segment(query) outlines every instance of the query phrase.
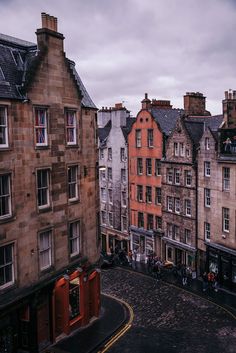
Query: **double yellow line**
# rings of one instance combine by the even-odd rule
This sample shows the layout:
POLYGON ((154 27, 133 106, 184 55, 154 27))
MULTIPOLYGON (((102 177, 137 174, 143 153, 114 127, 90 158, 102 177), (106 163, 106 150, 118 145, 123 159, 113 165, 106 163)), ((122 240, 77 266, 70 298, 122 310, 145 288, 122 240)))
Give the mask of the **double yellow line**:
POLYGON ((106 296, 116 300, 123 304, 128 310, 129 312, 129 318, 128 322, 124 325, 120 331, 113 336, 111 338, 104 346, 101 351, 100 349, 98 352, 99 353, 103 353, 105 352, 119 339, 131 328, 134 317, 134 313, 132 307, 126 302, 114 296, 102 293, 104 294, 102 295, 106 295, 106 296))

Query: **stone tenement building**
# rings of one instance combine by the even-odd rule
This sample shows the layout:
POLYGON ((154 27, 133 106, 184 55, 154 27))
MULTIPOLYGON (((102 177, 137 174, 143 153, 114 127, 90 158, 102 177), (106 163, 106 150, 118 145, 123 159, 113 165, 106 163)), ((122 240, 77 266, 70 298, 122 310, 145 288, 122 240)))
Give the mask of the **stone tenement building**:
POLYGON ((90 98, 75 69, 75 64, 66 58, 63 47, 63 35, 57 32, 57 18, 42 13, 42 28, 37 30, 37 45, 4 35, 0 35, 0 351, 10 353, 21 350, 25 352, 36 352, 59 339, 63 335, 69 334, 72 330, 88 323, 92 317, 98 316, 100 304, 99 272, 94 265, 98 259, 98 213, 99 207, 97 170, 96 107, 90 98))
POLYGON ((163 177, 162 181, 163 201, 163 229, 164 233, 162 250, 163 248, 162 258, 169 261, 173 262, 177 265, 185 265, 190 266, 193 270, 197 270, 197 221, 198 217, 197 206, 197 184, 198 174, 196 157, 200 139, 206 127, 209 126, 212 130, 216 131, 222 121, 222 116, 211 117, 205 109, 205 97, 200 93, 193 93, 187 93, 184 97, 184 110, 190 115, 184 115, 178 119, 176 125, 168 139, 165 156, 162 161, 162 167, 163 177))
POLYGON ((102 250, 106 252, 115 251, 115 248, 128 250, 128 166, 127 135, 135 119, 130 117, 129 111, 118 102, 113 108, 103 108, 98 111, 98 120, 99 150, 100 154, 99 158, 100 176, 100 192, 101 226, 102 250))
POLYGON ((223 121, 217 133, 210 128, 206 128, 200 141, 200 146, 198 154, 198 232, 199 265, 201 272, 205 270, 211 270, 219 273, 219 280, 220 284, 232 290, 236 290, 236 221, 235 217, 236 211, 236 109, 236 91, 230 92, 226 91, 223 103, 223 121))
POLYGON ((137 261, 146 261, 148 255, 155 253, 161 257, 162 218, 162 213, 161 162, 162 156, 165 151, 166 140, 174 126, 177 119, 183 110, 177 109, 173 109, 169 101, 157 100, 150 101, 146 93, 142 104, 142 108, 138 114, 136 121, 133 125, 128 137, 129 159, 129 164, 130 222, 131 249, 137 252, 137 261))

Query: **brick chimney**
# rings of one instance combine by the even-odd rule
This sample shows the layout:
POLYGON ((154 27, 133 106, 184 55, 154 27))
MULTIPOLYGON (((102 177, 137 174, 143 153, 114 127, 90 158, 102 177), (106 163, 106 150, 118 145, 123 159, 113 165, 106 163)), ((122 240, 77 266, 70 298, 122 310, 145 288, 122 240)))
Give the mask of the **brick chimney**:
POLYGON ((205 102, 206 98, 204 97, 202 93, 198 92, 186 92, 186 94, 184 97, 184 107, 185 113, 186 115, 195 116, 203 116, 210 115, 210 113, 206 111, 205 106, 205 102))
POLYGON ((64 36, 60 33, 57 32, 57 18, 48 14, 44 13, 41 13, 42 28, 39 29, 38 28, 36 32, 39 51, 49 47, 60 50, 64 51, 63 44, 64 36))
POLYGON ((148 95, 149 94, 145 93, 145 98, 141 101, 142 105, 142 109, 150 109, 151 107, 151 101, 148 97, 148 95))
POLYGON ((225 123, 225 127, 228 128, 236 128, 236 90, 228 90, 230 91, 225 91, 225 98, 222 103, 223 103, 223 118, 225 123))

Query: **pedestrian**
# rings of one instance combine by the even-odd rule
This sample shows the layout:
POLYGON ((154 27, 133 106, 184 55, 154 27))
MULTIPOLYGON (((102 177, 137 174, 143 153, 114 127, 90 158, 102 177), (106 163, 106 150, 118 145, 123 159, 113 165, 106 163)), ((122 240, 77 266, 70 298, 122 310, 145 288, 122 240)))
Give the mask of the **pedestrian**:
POLYGON ((130 266, 132 266, 133 254, 131 248, 128 253, 128 261, 130 266))
POLYGON ((153 259, 151 255, 148 255, 147 262, 147 272, 150 274, 152 271, 153 263, 153 259))
POLYGON ((188 266, 186 269, 187 281, 187 285, 190 286, 191 286, 192 278, 192 271, 191 267, 188 266))
POLYGON ((218 272, 216 271, 214 275, 214 281, 213 285, 215 293, 216 292, 218 292, 218 272))
POLYGON ((205 292, 208 288, 208 276, 206 271, 205 271, 202 276, 203 281, 203 285, 202 290, 205 292))
POLYGON ((186 267, 187 266, 183 265, 181 270, 182 284, 184 287, 187 283, 187 276, 186 267))
POLYGON ((136 265, 137 259, 137 251, 136 249, 133 250, 134 264, 136 269, 136 267, 137 263, 136 265))
POLYGON ((214 289, 214 279, 215 277, 213 272, 211 270, 208 274, 208 284, 210 289, 214 289))

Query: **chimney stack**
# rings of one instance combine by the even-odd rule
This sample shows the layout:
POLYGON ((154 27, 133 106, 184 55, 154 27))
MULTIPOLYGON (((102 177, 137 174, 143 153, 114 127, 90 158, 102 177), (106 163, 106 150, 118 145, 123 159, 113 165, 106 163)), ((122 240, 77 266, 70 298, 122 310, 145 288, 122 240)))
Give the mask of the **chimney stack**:
POLYGON ((236 127, 236 90, 233 90, 232 92, 231 88, 229 91, 225 91, 225 98, 222 103, 223 103, 223 115, 226 129, 227 128, 231 128, 235 129, 236 127))
POLYGON ((206 111, 205 102, 206 98, 204 97, 202 93, 198 92, 186 92, 186 94, 184 97, 184 106, 185 114, 191 116, 203 116, 210 115, 210 113, 206 111))
POLYGON ((142 105, 142 109, 150 109, 151 107, 151 101, 148 97, 148 95, 149 94, 145 93, 145 98, 141 101, 142 105))
POLYGON ((64 37, 61 33, 58 33, 57 24, 57 18, 48 14, 43 12, 41 14, 42 28, 36 30, 38 31, 36 31, 38 46, 39 50, 43 51, 46 48, 53 48, 58 49, 64 51, 63 47, 63 43, 64 37))

